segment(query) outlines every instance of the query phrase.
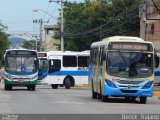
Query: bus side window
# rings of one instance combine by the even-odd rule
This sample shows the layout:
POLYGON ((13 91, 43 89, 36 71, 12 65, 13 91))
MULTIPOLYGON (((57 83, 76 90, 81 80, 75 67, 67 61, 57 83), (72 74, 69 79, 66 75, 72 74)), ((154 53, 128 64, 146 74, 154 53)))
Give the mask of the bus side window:
POLYGON ((88 67, 89 63, 88 62, 89 57, 87 56, 78 56, 78 67, 88 67))
POLYGON ((59 71, 61 68, 61 61, 56 59, 54 60, 50 59, 49 62, 49 73, 59 71))
POLYGON ((76 67, 77 65, 77 57, 75 56, 69 56, 65 55, 64 57, 63 55, 63 67, 76 67))

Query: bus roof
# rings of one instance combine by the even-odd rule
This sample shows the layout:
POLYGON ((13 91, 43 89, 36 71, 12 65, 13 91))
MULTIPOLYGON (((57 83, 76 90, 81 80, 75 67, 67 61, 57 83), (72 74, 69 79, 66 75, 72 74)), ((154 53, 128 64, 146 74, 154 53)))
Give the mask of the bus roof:
POLYGON ((5 51, 20 51, 18 50, 27 51, 25 50, 29 51, 33 51, 38 52, 36 50, 26 49, 8 49, 5 51))
POLYGON ((138 37, 124 36, 114 36, 112 37, 105 38, 101 41, 95 42, 91 44, 91 47, 100 46, 108 45, 110 42, 123 42, 121 41, 126 42, 142 42, 149 43, 153 45, 152 42, 146 41, 145 41, 142 39, 138 37))
POLYGON ((50 50, 49 55, 61 56, 62 55, 77 55, 75 56, 80 55, 89 56, 90 55, 90 51, 84 51, 80 52, 72 51, 63 51, 65 52, 59 51, 51 51, 50 50))
POLYGON ((118 41, 124 40, 127 41, 144 41, 144 40, 138 37, 124 36, 114 36, 112 37, 104 38, 103 41, 107 41, 105 40, 109 41, 107 40, 118 41))

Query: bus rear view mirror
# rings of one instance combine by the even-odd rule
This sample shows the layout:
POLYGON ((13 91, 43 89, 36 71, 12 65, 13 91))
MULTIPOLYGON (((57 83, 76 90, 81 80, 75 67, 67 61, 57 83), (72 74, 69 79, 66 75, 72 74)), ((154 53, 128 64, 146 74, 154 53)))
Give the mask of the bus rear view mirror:
POLYGON ((155 56, 155 68, 158 68, 159 64, 159 58, 156 54, 155 56))
POLYGON ((34 60, 34 65, 37 66, 39 66, 39 60, 37 59, 34 60))
POLYGON ((106 58, 106 53, 103 53, 102 58, 104 61, 106 58))

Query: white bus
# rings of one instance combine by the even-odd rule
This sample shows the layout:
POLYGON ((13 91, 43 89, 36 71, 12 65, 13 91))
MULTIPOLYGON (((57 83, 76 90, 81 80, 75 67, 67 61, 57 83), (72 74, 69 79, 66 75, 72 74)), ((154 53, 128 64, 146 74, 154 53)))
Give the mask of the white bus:
POLYGON ((5 90, 12 90, 12 87, 15 86, 26 86, 28 90, 33 90, 34 92, 37 83, 38 73, 38 66, 39 68, 38 61, 37 52, 33 50, 21 49, 8 49, 10 50, 6 50, 6 52, 4 56, 5 62, 5 67, 4 80, 4 84, 5 90))
POLYGON ((154 71, 155 67, 158 67, 159 63, 159 60, 157 56, 153 45, 151 42, 145 41, 142 39, 137 37, 115 36, 113 37, 106 38, 101 41, 93 43, 92 42, 91 49, 91 61, 89 69, 89 78, 90 84, 92 91, 92 98, 97 98, 97 97, 103 101, 107 100, 109 96, 120 97, 124 97, 128 100, 134 100, 138 97, 140 98, 140 102, 142 103, 146 103, 147 99, 147 97, 151 97, 153 94, 154 71))
POLYGON ((49 62, 48 63, 49 69, 48 74, 46 78, 42 80, 41 84, 46 84, 46 83, 52 86, 53 89, 57 89, 59 87, 57 86, 62 86, 64 85, 66 89, 70 89, 70 87, 74 87, 76 85, 88 85, 88 66, 90 53, 89 51, 79 52, 73 52, 69 51, 64 52, 58 51, 52 51, 54 52, 50 52, 50 54, 48 58, 49 62))

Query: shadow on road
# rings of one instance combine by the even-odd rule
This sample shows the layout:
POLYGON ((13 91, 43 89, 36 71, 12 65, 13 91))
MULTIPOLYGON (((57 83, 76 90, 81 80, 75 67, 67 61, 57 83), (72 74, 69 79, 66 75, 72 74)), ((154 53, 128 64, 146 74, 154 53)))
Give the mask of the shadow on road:
MULTIPOLYGON (((128 100, 122 97, 110 97, 105 101, 101 101, 101 99, 93 99, 90 97, 85 99, 88 101, 97 102, 99 102, 97 101, 104 103, 130 103, 135 104, 140 103, 139 100, 139 98, 136 98, 136 100, 128 100)), ((84 100, 84 97, 83 98, 84 100)))

